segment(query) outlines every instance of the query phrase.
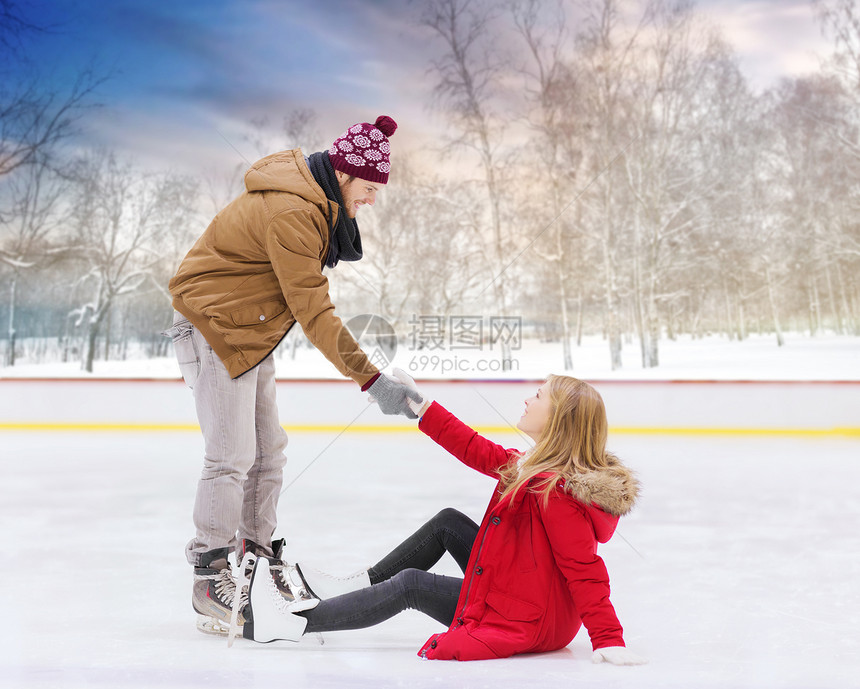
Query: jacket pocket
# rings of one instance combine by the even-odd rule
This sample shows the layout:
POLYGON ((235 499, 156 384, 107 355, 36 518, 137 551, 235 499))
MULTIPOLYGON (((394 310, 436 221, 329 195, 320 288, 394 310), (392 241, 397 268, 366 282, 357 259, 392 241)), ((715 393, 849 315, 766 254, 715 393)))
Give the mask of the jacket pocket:
POLYGON ((491 590, 487 593, 486 600, 486 604, 505 619, 517 622, 532 622, 539 619, 544 614, 544 609, 537 605, 495 590, 491 590))
POLYGON ((470 631, 470 636, 484 644, 498 657, 508 657, 514 654, 527 652, 534 648, 539 634, 545 610, 541 607, 497 590, 490 590, 485 599, 486 606, 484 615, 478 625, 470 631))
POLYGON ((244 327, 263 324, 283 313, 287 307, 283 301, 277 300, 251 305, 239 308, 230 312, 230 318, 236 326, 244 327))

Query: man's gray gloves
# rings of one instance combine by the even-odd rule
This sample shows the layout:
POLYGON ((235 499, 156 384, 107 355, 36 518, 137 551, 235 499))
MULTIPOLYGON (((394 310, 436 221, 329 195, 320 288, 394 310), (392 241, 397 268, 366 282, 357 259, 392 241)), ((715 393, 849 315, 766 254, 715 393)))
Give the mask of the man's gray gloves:
POLYGON ((401 414, 411 419, 419 418, 410 408, 409 399, 419 404, 424 402, 420 392, 385 374, 381 374, 367 390, 372 400, 378 403, 381 411, 386 415, 401 414))
POLYGON ((411 399, 407 399, 407 403, 414 413, 421 417, 426 398, 423 392, 418 389, 414 379, 406 372, 399 368, 395 367, 392 372, 394 377, 399 381, 418 394, 422 398, 418 401, 411 399))

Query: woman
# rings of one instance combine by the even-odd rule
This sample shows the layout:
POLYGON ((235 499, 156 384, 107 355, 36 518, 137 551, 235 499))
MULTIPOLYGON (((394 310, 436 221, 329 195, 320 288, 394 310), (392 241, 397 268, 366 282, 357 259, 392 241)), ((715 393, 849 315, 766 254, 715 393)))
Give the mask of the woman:
MULTIPOLYGON (((429 639, 419 651, 421 658, 470 660, 507 657, 518 653, 552 651, 569 645, 582 624, 590 632, 594 662, 635 665, 646 661, 625 649, 621 628, 610 600, 608 573, 595 547, 611 538, 620 517, 631 510, 638 492, 638 480, 606 449, 607 419, 600 394, 585 382, 567 376, 550 376, 526 405, 517 427, 537 442, 525 453, 503 448, 479 435, 434 401, 415 403, 421 430, 465 464, 499 480, 480 526, 454 509, 443 510, 374 567, 342 581, 297 566, 314 595, 323 599, 314 609, 293 613, 276 590, 265 558, 257 558, 248 598, 252 621, 244 625, 243 636, 256 641, 297 640, 305 633, 362 628, 378 623, 407 608, 418 609, 449 627, 429 639), (464 572, 464 579, 431 574, 428 570, 447 550, 464 572)), ((397 378, 414 388, 414 380, 395 368, 397 378)))

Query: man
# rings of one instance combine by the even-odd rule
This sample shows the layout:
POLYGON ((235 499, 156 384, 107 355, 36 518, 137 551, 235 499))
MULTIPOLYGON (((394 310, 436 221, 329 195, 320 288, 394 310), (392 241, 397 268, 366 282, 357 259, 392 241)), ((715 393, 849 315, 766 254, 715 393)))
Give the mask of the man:
POLYGON ((328 150, 305 157, 299 149, 272 154, 255 163, 245 174, 245 191, 220 212, 185 257, 169 286, 176 314, 170 331, 182 373, 193 392, 205 446, 204 467, 198 485, 194 512, 195 536, 186 547, 187 560, 194 566, 193 604, 201 632, 227 633, 236 586, 227 557, 231 551, 250 552, 276 560, 275 581, 282 596, 297 610, 316 602, 297 600, 290 587, 289 570, 282 564, 283 539, 272 542, 283 475, 287 437, 277 416, 273 350, 297 321, 311 341, 342 374, 353 379, 376 400, 384 413, 415 417, 406 402, 416 394, 397 380, 380 374, 334 312, 323 267, 362 258, 362 247, 355 215, 361 206, 374 204, 377 192, 389 181, 390 137, 398 126, 390 117, 380 116, 373 125, 364 122, 350 127, 328 150))

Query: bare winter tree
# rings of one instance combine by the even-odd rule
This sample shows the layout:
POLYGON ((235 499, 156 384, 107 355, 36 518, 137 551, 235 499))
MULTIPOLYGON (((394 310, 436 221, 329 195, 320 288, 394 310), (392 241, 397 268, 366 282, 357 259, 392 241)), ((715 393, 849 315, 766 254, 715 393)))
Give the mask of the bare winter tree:
MULTIPOLYGON (((500 148, 505 119, 493 106, 505 64, 491 40, 495 11, 492 4, 478 0, 432 0, 424 6, 423 25, 430 28, 442 46, 441 56, 432 62, 436 82, 434 92, 439 107, 443 108, 458 135, 451 143, 452 148, 466 148, 477 154, 482 170, 489 211, 488 228, 491 240, 487 245, 485 260, 493 269, 494 275, 490 287, 495 298, 495 307, 502 319, 508 316, 510 276, 506 271, 512 255, 510 234, 503 220, 503 172, 505 165, 500 148)), ((502 338, 500 351, 504 367, 510 360, 510 344, 502 338)))
POLYGON ((379 197, 371 214, 361 219, 362 241, 364 256, 359 263, 342 262, 335 269, 354 293, 348 303, 362 303, 371 311, 380 315, 398 329, 409 304, 415 287, 412 277, 415 266, 412 214, 416 200, 406 179, 408 174, 402 163, 398 169, 398 181, 396 187, 393 181, 379 197), (357 300, 354 294, 359 294, 363 297, 357 300))
POLYGON ((830 35, 834 42, 835 52, 833 66, 840 77, 853 89, 860 92, 860 10, 857 6, 856 0, 813 0, 813 4, 817 11, 818 17, 826 33, 830 35))
POLYGON ((41 32, 44 28, 28 20, 21 11, 18 3, 11 0, 0 0, 0 55, 3 59, 2 63, 8 70, 13 62, 20 58, 25 38, 29 35, 41 32))
POLYGON ((848 298, 849 288, 845 278, 858 269, 858 263, 844 252, 850 245, 845 238, 845 230, 855 223, 858 201, 857 181, 860 176, 860 161, 846 147, 834 145, 832 132, 838 128, 846 136, 857 136, 858 126, 852 121, 855 117, 855 103, 846 99, 841 83, 826 76, 784 81, 777 93, 778 102, 772 114, 781 142, 780 151, 784 166, 783 183, 787 193, 785 222, 791 229, 794 264, 802 269, 794 274, 804 287, 809 329, 813 335, 825 328, 844 333, 853 329, 853 318, 848 298))
POLYGON ((48 30, 27 20, 16 2, 0 0, 0 181, 4 182, 0 196, 0 263, 9 267, 7 365, 14 365, 17 333, 16 321, 18 288, 22 271, 34 272, 51 264, 64 250, 54 235, 61 227, 54 216, 65 182, 64 146, 77 134, 79 120, 87 108, 94 91, 103 80, 95 75, 92 69, 83 69, 70 87, 55 88, 48 85, 47 80, 33 69, 27 47, 28 38, 48 30))
POLYGON ((701 334, 705 322, 719 321, 721 330, 731 339, 741 340, 747 337, 749 309, 766 292, 768 300, 763 312, 768 314, 779 345, 783 343, 777 295, 783 267, 779 224, 774 219, 781 200, 773 127, 765 103, 751 93, 744 77, 731 55, 727 54, 721 59, 712 59, 704 80, 707 84, 709 115, 691 141, 691 150, 703 176, 702 187, 708 191, 697 205, 697 232, 690 240, 696 261, 693 273, 687 276, 694 313, 694 335, 701 334), (703 311, 708 302, 717 308, 709 314, 703 311), (706 293, 710 300, 698 298, 706 293))
POLYGON ((10 270, 8 293, 8 343, 6 357, 6 366, 15 366, 17 332, 16 321, 18 286, 22 272, 45 267, 53 260, 68 252, 68 245, 58 241, 62 225, 57 212, 67 185, 65 181, 50 170, 46 161, 38 160, 18 170, 7 179, 6 194, 10 204, 4 217, 0 218, 0 240, 2 244, 2 255, 10 270))
POLYGON ((699 257, 691 249, 693 237, 703 222, 704 199, 719 189, 711 169, 701 164, 703 154, 701 143, 715 129, 724 97, 720 90, 730 84, 722 76, 728 60, 728 51, 722 40, 710 29, 698 25, 690 3, 659 1, 649 4, 649 38, 638 50, 639 58, 628 74, 633 91, 631 124, 638 138, 636 148, 624 157, 624 165, 628 186, 635 202, 632 208, 632 274, 634 319, 639 336, 643 368, 659 365, 659 344, 671 305, 687 296, 686 279, 699 262, 699 257))
POLYGON ((10 174, 19 168, 35 161, 38 156, 47 161, 57 154, 60 146, 76 133, 76 124, 94 91, 101 81, 91 70, 84 70, 68 92, 44 88, 37 79, 29 82, 15 84, 5 80, 0 87, 0 177, 10 174))
MULTIPOLYGON (((33 72, 26 54, 26 38, 45 29, 26 20, 16 3, 9 0, 0 0, 0 180, 31 164, 41 168, 58 168, 62 145, 76 134, 77 124, 96 88, 104 79, 96 76, 91 68, 83 69, 69 89, 58 89, 48 86, 44 77, 33 72)), ((10 211, 0 204, 0 219, 10 211)), ((8 258, 0 246, 0 262, 8 258)), ((38 179, 43 179, 41 171, 38 179)))
POLYGON ((580 208, 577 197, 576 183, 581 175, 582 153, 578 149, 583 117, 578 105, 576 77, 563 51, 570 42, 562 3, 557 3, 546 19, 541 15, 546 6, 537 0, 520 0, 512 5, 513 21, 527 48, 528 60, 524 73, 530 104, 529 121, 533 131, 527 145, 534 154, 532 162, 543 189, 532 196, 537 199, 534 210, 528 215, 539 220, 539 226, 533 230, 536 240, 534 251, 552 272, 558 296, 557 301, 561 332, 563 369, 573 369, 572 343, 582 322, 583 292, 587 276, 583 270, 571 270, 575 256, 585 254, 581 233, 574 233, 575 224, 572 219, 580 208), (571 284, 573 293, 577 296, 578 311, 575 324, 570 314, 571 284), (548 194, 549 204, 544 200, 548 194))
MULTIPOLYGON (((849 154, 856 160, 860 160, 860 49, 860 11, 855 0, 814 0, 818 15, 826 34, 833 39, 834 55, 828 70, 843 84, 848 98, 853 104, 846 115, 835 121, 830 117, 820 118, 820 125, 832 140, 835 149, 849 154)), ((845 213, 831 224, 831 236, 828 240, 838 258, 834 263, 834 273, 838 286, 840 311, 848 315, 839 318, 846 324, 842 328, 857 332, 860 327, 859 317, 860 297, 856 276, 857 272, 856 260, 860 255, 860 224, 857 220, 860 203, 856 193, 843 196, 838 207, 845 213)))
POLYGON ((84 343, 81 369, 92 372, 98 338, 115 301, 125 295, 136 292, 151 281, 151 275, 163 262, 162 242, 167 235, 176 231, 184 225, 194 188, 187 181, 167 175, 147 175, 119 162, 112 154, 101 154, 84 162, 77 175, 78 191, 72 215, 78 246, 86 268, 79 280, 81 287, 88 287, 92 298, 78 308, 75 313, 78 323, 84 327, 84 343))
POLYGON ((623 293, 628 288, 623 268, 629 249, 626 233, 630 225, 629 187, 620 163, 637 142, 638 134, 631 125, 632 103, 633 96, 628 75, 638 58, 642 34, 648 22, 648 11, 629 27, 622 22, 622 9, 618 0, 593 0, 585 6, 586 13, 578 39, 577 63, 579 101, 586 120, 583 129, 583 164, 587 181, 583 188, 589 192, 582 197, 582 224, 599 248, 598 269, 601 275, 604 329, 609 346, 612 370, 622 367, 623 293))
POLYGON ((27 20, 13 0, 0 0, 0 106, 0 178, 38 159, 42 165, 57 155, 59 146, 73 134, 78 120, 97 86, 103 81, 91 68, 83 69, 69 89, 49 88, 43 76, 33 73, 26 52, 26 41, 29 36, 46 29, 27 20))

